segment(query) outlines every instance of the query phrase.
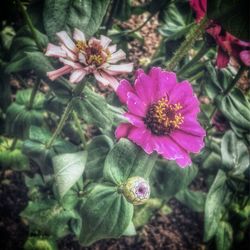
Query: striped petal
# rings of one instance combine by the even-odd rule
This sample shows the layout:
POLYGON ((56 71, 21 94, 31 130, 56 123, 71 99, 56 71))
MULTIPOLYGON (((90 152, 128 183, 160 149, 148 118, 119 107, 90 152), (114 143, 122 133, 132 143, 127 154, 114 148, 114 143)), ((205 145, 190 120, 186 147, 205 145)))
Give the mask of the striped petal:
POLYGON ((124 51, 120 49, 118 51, 112 54, 111 55, 110 60, 109 58, 108 63, 115 63, 126 58, 126 55, 124 51))
POLYGON ((106 49, 111 42, 112 40, 109 38, 103 35, 100 36, 100 41, 103 48, 106 49))
POLYGON ((126 63, 128 64, 112 65, 109 66, 104 70, 111 75, 115 75, 123 73, 128 73, 132 72, 133 68, 133 63, 126 63))
POLYGON ((71 39, 68 34, 64 31, 63 31, 56 33, 56 34, 60 40, 66 47, 72 51, 74 51, 76 48, 75 44, 71 39))
POLYGON ((75 41, 80 41, 85 42, 86 40, 85 36, 83 32, 76 28, 74 30, 73 37, 75 41))
POLYGON ((116 45, 112 45, 108 47, 108 49, 111 54, 115 52, 117 49, 117 45, 115 44, 116 45))
POLYGON ((61 47, 66 54, 68 58, 74 61, 76 61, 77 57, 75 53, 74 53, 70 50, 64 45, 62 43, 61 47))
POLYGON ((64 66, 63 67, 53 71, 47 72, 47 75, 49 79, 53 81, 59 77, 65 74, 67 74, 71 72, 72 70, 73 69, 69 66, 66 65, 64 66))
POLYGON ((81 69, 82 67, 82 65, 78 63, 62 58, 59 58, 59 62, 60 61, 66 65, 70 66, 74 69, 81 69))
POLYGON ((80 70, 75 70, 71 73, 69 81, 72 83, 76 83, 81 81, 85 76, 86 75, 86 71, 82 69, 78 69, 80 70))
POLYGON ((50 43, 49 43, 47 47, 45 55, 47 56, 56 57, 66 57, 66 53, 61 47, 54 45, 50 43))

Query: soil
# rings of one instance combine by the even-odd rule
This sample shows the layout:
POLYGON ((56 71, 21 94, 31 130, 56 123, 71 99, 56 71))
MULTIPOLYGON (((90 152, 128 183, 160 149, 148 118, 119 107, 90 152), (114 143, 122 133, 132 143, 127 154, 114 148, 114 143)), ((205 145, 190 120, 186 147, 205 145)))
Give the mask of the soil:
MULTIPOLYGON (((58 250, 101 250, 140 249, 151 250, 155 249, 178 250, 195 250, 206 249, 202 242, 203 228, 203 223, 202 214, 193 212, 176 200, 172 199, 169 204, 173 211, 171 214, 165 215, 158 213, 153 217, 149 224, 145 226, 139 231, 137 236, 131 237, 124 237, 120 239, 101 240, 90 247, 81 247, 75 239, 71 236, 67 236, 58 242, 58 250)), ((24 209, 28 202, 27 193, 22 174, 9 170, 5 171, 1 172, 0 199, 0 212, 1 216, 0 223, 0 245, 2 250, 16 250, 23 249, 23 245, 28 236, 28 226, 23 223, 18 214, 24 209)))

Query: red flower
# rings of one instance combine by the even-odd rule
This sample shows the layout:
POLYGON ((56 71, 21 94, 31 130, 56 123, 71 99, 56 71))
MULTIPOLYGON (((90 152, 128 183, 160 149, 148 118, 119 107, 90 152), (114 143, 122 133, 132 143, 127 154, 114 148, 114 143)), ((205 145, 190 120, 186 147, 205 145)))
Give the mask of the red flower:
MULTIPOLYGON (((212 36, 215 40, 218 46, 218 52, 217 57, 216 64, 219 68, 223 68, 227 66, 228 62, 229 62, 230 56, 234 57, 237 61, 246 66, 250 66, 250 42, 245 42, 240 40, 224 30, 219 24, 211 20, 210 24, 208 25, 206 30, 208 34, 212 36)), ((190 0, 190 4, 192 8, 196 13, 196 21, 198 22, 205 16, 207 9, 207 0, 190 0)))

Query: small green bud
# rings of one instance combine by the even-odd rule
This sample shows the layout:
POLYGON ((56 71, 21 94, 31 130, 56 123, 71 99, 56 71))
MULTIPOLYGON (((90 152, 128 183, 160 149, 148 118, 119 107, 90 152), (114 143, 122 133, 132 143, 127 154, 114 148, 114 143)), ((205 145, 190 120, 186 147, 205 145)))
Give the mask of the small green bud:
POLYGON ((134 205, 140 205, 144 203, 149 199, 150 195, 150 188, 149 184, 144 178, 136 176, 137 177, 132 177, 127 180, 128 181, 124 183, 122 187, 122 191, 125 197, 128 201, 134 205))

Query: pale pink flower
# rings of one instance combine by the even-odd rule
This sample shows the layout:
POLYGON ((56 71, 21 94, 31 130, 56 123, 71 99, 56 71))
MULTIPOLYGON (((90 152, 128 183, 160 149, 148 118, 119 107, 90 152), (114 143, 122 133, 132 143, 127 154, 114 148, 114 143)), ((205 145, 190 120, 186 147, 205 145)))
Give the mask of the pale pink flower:
POLYGON ((64 65, 64 66, 56 70, 47 73, 47 75, 52 81, 63 75, 70 73, 69 81, 72 83, 78 83, 88 74, 93 74, 97 81, 105 86, 109 85, 115 89, 117 88, 119 82, 118 81, 117 76, 123 73, 130 73, 133 69, 133 63, 127 63, 116 65, 117 62, 126 58, 125 52, 121 49, 117 50, 116 45, 110 45, 111 39, 101 34, 100 40, 93 37, 88 40, 87 41, 83 32, 75 28, 73 35, 73 41, 70 37, 64 30, 56 34, 60 41, 59 46, 49 43, 45 55, 58 58, 64 65))

